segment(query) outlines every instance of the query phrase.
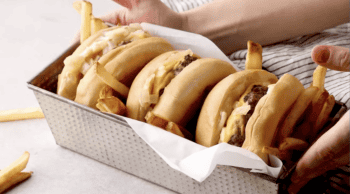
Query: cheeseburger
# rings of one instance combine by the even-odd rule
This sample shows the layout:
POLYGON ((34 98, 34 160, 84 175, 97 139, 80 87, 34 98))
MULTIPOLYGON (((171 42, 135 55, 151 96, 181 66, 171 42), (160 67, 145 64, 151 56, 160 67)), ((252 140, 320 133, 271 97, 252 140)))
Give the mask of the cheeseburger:
MULTIPOLYGON (((127 68, 130 73, 135 74, 140 70, 140 66, 146 64, 149 60, 162 53, 173 49, 171 45, 164 40, 159 40, 159 38, 151 37, 149 33, 142 30, 140 24, 131 24, 128 26, 117 26, 104 29, 86 39, 73 53, 73 54, 66 58, 64 62, 65 65, 61 73, 58 77, 58 81, 57 94, 72 100, 76 99, 77 88, 82 78, 86 76, 91 67, 97 62, 104 66, 118 56, 118 54, 125 56, 134 54, 131 53, 136 53, 140 59, 136 61, 143 64, 138 66, 134 63, 127 68), (147 49, 150 48, 153 55, 143 58, 142 52, 147 49), (141 40, 151 38, 151 40, 143 41, 141 40), (143 45, 140 47, 138 42, 143 45), (113 55, 109 53, 113 51, 113 55)), ((92 107, 96 107, 93 103, 88 105, 92 107)), ((110 71, 116 71, 113 67, 110 71)), ((130 85, 132 83, 126 83, 126 85, 130 85)))
POLYGON ((157 57, 144 67, 137 76, 132 84, 126 104, 127 108, 127 116, 134 119, 147 122, 163 128, 166 128, 169 123, 175 124, 181 128, 186 126, 188 122, 200 108, 206 95, 214 85, 227 76, 235 72, 233 66, 227 62, 218 59, 206 58, 202 58, 194 53, 190 50, 182 51, 171 51, 163 54, 157 57), (155 122, 155 118, 164 122, 155 122))

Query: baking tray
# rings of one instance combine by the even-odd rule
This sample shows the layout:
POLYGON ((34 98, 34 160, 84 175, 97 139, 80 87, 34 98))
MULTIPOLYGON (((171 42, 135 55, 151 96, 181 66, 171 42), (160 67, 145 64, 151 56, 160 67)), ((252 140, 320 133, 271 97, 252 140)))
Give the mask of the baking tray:
MULTIPOLYGON (((56 94, 57 82, 57 77, 63 69, 63 61, 68 56, 77 48, 78 44, 75 44, 67 50, 31 80, 27 83, 29 88, 33 91, 44 114, 48 124, 57 144, 63 147, 128 173, 179 193, 252 193, 284 193, 285 189, 288 184, 288 176, 293 169, 286 169, 279 178, 274 178, 267 175, 256 173, 251 173, 249 169, 218 165, 212 173, 207 179, 200 183, 184 174, 172 168, 151 148, 139 137, 122 117, 117 115, 106 114, 62 97, 56 94)), ((332 121, 327 124, 332 125, 339 119, 339 114, 344 114, 340 111, 346 109, 342 104, 337 103, 336 109, 332 113, 334 117, 332 121)))

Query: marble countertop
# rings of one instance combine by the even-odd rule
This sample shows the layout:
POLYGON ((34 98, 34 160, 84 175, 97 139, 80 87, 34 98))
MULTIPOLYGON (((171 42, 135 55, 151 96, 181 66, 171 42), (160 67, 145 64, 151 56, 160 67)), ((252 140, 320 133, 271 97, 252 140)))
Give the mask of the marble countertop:
MULTIPOLYGON (((0 1, 0 8, 1 25, 0 32, 0 57, 2 61, 0 68, 0 110, 5 110, 40 106, 39 105, 32 91, 28 88, 26 83, 69 47, 72 39, 79 29, 80 21, 79 14, 71 7, 74 0, 50 1, 39 0, 27 1, 21 1, 0 1)), ((140 193, 174 193, 174 192, 101 163, 61 147, 56 144, 48 125, 45 119, 19 121, 0 123, 0 169, 7 166, 27 151, 31 154, 27 167, 24 171, 34 171, 32 177, 7 193, 140 193)), ((93 5, 93 14, 97 17, 115 9, 120 9, 119 5, 111 1, 90 0, 93 5)))

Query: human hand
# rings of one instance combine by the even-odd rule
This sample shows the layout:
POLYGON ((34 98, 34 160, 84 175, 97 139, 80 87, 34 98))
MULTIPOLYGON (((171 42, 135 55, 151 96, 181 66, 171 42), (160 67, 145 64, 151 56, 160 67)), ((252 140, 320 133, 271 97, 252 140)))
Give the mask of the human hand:
MULTIPOLYGON (((184 30, 184 23, 186 19, 185 15, 178 13, 172 10, 159 0, 112 0, 124 7, 123 8, 111 12, 105 15, 97 17, 104 21, 113 24, 129 25, 131 23, 140 23, 145 22, 176 29, 184 30)), ((77 32, 71 42, 72 45, 77 42, 80 38, 80 32, 77 32)))
POLYGON ((336 46, 319 45, 314 47, 311 54, 313 61, 318 64, 326 67, 330 69, 341 71, 350 71, 350 67, 349 63, 350 59, 350 55, 349 48, 342 47, 336 46))
POLYGON ((184 16, 172 10, 159 0, 112 0, 124 7, 123 9, 114 11, 104 16, 99 17, 106 22, 111 22, 109 23, 116 24, 127 25, 131 23, 138 23, 145 22, 159 25, 177 29, 183 29, 184 16))
POLYGON ((288 193, 296 193, 305 185, 312 179, 317 177, 330 170, 332 170, 345 165, 349 163, 349 114, 349 110, 335 125, 318 139, 306 152, 298 162, 295 170, 291 178, 291 184, 288 189, 288 193))
MULTIPOLYGON (((302 157, 297 164, 296 169, 291 178, 291 184, 288 189, 288 193, 296 193, 312 179, 330 170, 340 167, 349 163, 349 110, 335 125, 318 139, 306 152, 302 157)), ((348 48, 333 46, 320 45, 313 48, 311 55, 314 62, 330 69, 342 71, 350 71, 349 66, 350 54, 348 48)))

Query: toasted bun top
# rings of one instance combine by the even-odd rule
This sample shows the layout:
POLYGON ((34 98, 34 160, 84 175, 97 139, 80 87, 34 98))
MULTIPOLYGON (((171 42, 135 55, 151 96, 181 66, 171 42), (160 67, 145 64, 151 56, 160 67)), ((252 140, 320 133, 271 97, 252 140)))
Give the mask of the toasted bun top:
POLYGON ((178 75, 173 79, 165 89, 158 103, 154 108, 152 112, 156 115, 162 118, 176 123, 182 126, 185 126, 202 104, 205 92, 209 92, 212 87, 225 77, 235 72, 235 70, 232 65, 227 62, 218 59, 206 58, 202 58, 193 62, 189 65, 178 75))
POLYGON ((88 47, 99 38, 106 32, 122 27, 120 26, 114 26, 116 27, 111 27, 101 30, 94 34, 89 37, 89 38, 82 42, 80 46, 74 51, 72 55, 78 55, 80 54, 88 47))
MULTIPOLYGON (((173 48, 172 45, 162 38, 156 37, 150 37, 148 38, 136 40, 122 47, 113 50, 108 53, 102 57, 99 61, 101 64, 105 64, 105 69, 110 73, 120 82, 126 86, 129 87, 136 76, 145 65, 154 58, 163 53, 174 49, 173 48)), ((100 91, 105 85, 97 76, 94 69, 90 68, 87 73, 84 77, 80 82, 77 89, 77 94, 75 100, 76 102, 95 108, 100 91)))
POLYGON ((139 73, 135 78, 130 88, 129 93, 126 104, 127 108, 127 117, 138 120, 142 121, 146 121, 144 117, 146 113, 143 113, 140 108, 141 104, 140 102, 140 98, 142 98, 142 89, 144 86, 147 79, 161 66, 167 61, 172 60, 176 60, 177 56, 176 54, 180 52, 181 51, 170 51, 165 53, 164 53, 155 58, 146 65, 139 73))
POLYGON ((262 152, 263 146, 270 146, 274 142, 274 138, 276 134, 278 124, 296 100, 304 88, 298 79, 293 76, 288 74, 284 74, 279 80, 276 84, 265 96, 261 98, 256 106, 255 110, 248 122, 246 128, 246 138, 242 146, 244 148, 256 154, 261 158, 269 165, 268 155, 262 152))
POLYGON ((228 117, 232 112, 234 103, 239 100, 248 87, 253 84, 260 85, 267 85, 275 83, 278 81, 278 78, 273 74, 263 70, 244 70, 230 75, 221 81, 214 87, 205 100, 201 110, 199 118, 197 123, 196 136, 196 142, 204 146, 210 147, 217 144, 219 140, 220 136, 221 128, 219 128, 219 123, 221 119, 221 114, 225 113, 228 117))

